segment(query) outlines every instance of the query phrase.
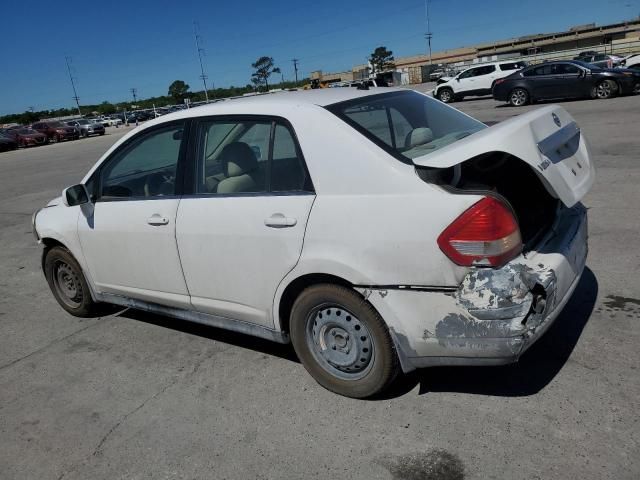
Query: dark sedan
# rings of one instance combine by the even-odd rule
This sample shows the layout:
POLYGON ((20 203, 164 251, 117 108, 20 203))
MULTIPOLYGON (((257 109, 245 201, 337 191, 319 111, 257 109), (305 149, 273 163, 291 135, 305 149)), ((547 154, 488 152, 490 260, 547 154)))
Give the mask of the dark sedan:
POLYGON ((17 142, 18 145, 22 147, 45 145, 49 143, 49 140, 46 135, 30 128, 23 128, 13 128, 5 131, 5 135, 17 142))
POLYGON ((554 61, 529 67, 502 79, 496 81, 492 91, 494 99, 508 102, 514 106, 522 106, 538 100, 578 98, 609 98, 619 94, 623 95, 635 93, 640 93, 640 73, 625 69, 603 69, 581 61, 554 61))
POLYGON ((18 149, 18 142, 13 138, 7 135, 3 132, 0 132, 0 152, 18 149))

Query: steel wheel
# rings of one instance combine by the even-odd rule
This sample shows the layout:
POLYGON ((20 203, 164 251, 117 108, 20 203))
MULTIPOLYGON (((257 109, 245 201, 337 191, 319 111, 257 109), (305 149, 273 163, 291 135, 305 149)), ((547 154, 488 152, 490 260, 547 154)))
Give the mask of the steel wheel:
POLYGON ((77 308, 82 304, 83 296, 83 292, 79 277, 71 266, 62 260, 58 260, 54 265, 53 280, 54 286, 58 294, 58 298, 71 308, 77 308))
POLYGON ((307 320, 307 340, 308 346, 316 360, 327 372, 334 376, 347 380, 356 380, 365 376, 371 367, 374 354, 374 346, 371 340, 371 334, 365 325, 353 314, 340 305, 324 305, 312 311, 307 320))
POLYGON ((614 90, 610 81, 606 80, 596 85, 596 94, 597 98, 602 99, 607 99, 613 96, 614 90))
POLYGON ((512 91, 510 95, 510 103, 514 106, 523 106, 527 104, 528 100, 528 93, 523 89, 519 88, 512 91))

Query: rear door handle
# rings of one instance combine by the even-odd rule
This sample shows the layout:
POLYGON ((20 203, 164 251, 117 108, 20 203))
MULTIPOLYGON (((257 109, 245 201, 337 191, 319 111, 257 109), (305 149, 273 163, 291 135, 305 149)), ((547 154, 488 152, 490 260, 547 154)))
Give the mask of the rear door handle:
POLYGON ((277 213, 264 220, 264 224, 269 227, 276 228, 281 228, 292 227, 296 225, 297 221, 295 218, 287 217, 280 213, 277 213))
POLYGON ((147 219, 147 223, 150 225, 155 226, 159 226, 166 225, 169 223, 169 219, 166 217, 162 216, 159 214, 155 214, 153 215, 147 219))

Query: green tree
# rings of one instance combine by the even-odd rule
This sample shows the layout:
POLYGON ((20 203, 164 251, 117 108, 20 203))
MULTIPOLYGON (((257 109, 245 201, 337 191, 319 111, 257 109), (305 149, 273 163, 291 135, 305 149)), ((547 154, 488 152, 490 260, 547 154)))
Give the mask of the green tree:
POLYGON ((169 96, 173 97, 176 103, 181 102, 185 98, 188 93, 190 86, 181 80, 176 80, 169 86, 168 93, 169 96))
POLYGON ((385 46, 381 46, 376 48, 369 58, 369 62, 373 65, 373 73, 378 73, 395 68, 393 52, 388 50, 385 46))
POLYGON ((255 71, 252 75, 252 81, 256 86, 261 83, 264 82, 267 92, 269 89, 268 78, 274 73, 279 73, 281 72, 279 68, 274 66, 274 58, 266 56, 262 56, 255 63, 251 64, 255 71))

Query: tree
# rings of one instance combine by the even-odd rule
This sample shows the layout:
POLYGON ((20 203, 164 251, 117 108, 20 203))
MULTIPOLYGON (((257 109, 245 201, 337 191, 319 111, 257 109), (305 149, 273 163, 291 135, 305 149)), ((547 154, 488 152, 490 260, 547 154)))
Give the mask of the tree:
POLYGON ((190 86, 181 80, 176 80, 169 86, 168 95, 172 97, 176 103, 182 102, 188 93, 190 86))
POLYGON ((376 48, 369 58, 369 62, 370 62, 373 68, 373 73, 378 73, 395 68, 393 52, 388 50, 383 46, 381 46, 376 48))
POLYGON ((278 67, 274 67, 274 60, 272 57, 262 56, 256 62, 251 65, 256 71, 252 75, 252 82, 256 85, 264 82, 267 92, 269 89, 268 78, 274 73, 280 73, 280 69, 278 67))

